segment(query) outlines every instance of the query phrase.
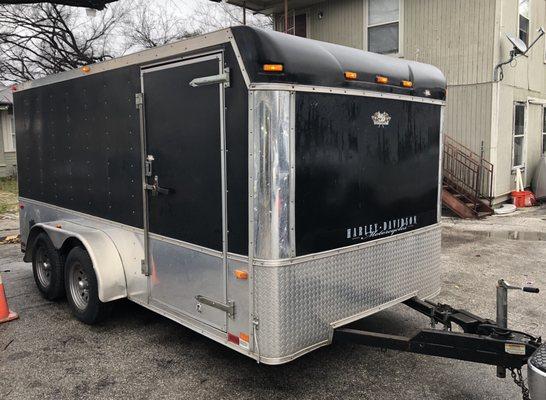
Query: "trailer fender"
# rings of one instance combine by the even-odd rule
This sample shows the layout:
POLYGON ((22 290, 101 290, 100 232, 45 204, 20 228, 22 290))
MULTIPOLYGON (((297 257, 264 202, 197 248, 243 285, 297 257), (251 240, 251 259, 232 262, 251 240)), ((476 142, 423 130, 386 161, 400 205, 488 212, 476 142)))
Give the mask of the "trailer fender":
POLYGON ((56 249, 61 250, 64 244, 71 239, 76 239, 84 246, 92 261, 97 280, 99 299, 103 302, 107 302, 127 297, 127 288, 125 274, 123 264, 121 258, 117 249, 110 237, 104 232, 98 229, 91 227, 82 225, 72 222, 60 220, 43 223, 37 223, 32 227, 28 237, 28 247, 25 257, 25 261, 30 261, 32 258, 32 253, 34 245, 34 239, 40 231, 45 231, 48 235, 56 249))

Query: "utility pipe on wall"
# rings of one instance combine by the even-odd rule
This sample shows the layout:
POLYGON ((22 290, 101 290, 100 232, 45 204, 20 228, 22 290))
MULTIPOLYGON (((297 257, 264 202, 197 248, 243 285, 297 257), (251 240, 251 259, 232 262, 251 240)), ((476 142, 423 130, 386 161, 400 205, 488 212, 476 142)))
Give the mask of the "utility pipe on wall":
POLYGON ((288 33, 288 0, 284 0, 284 29, 285 33, 288 33))

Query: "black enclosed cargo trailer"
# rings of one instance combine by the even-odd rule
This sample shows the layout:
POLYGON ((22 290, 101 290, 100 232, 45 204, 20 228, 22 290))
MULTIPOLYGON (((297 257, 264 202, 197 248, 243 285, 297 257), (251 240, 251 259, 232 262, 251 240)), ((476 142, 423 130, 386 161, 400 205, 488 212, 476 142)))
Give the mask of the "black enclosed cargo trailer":
POLYGON ((38 287, 48 299, 67 295, 75 316, 86 322, 96 322, 110 301, 126 297, 259 361, 271 364, 284 363, 331 341, 335 328, 415 297, 425 299, 434 296, 440 289, 440 157, 442 114, 446 92, 446 80, 436 67, 258 29, 236 27, 20 85, 14 93, 21 205, 21 236, 26 261, 32 261, 38 287))

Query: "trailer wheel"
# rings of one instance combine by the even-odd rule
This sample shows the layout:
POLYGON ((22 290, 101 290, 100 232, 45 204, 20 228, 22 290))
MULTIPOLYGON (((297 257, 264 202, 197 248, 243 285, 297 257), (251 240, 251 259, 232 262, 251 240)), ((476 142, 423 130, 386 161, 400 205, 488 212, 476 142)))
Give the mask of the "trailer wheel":
POLYGON ((102 320, 108 315, 110 308, 110 303, 105 303, 101 302, 98 296, 98 289, 97 280, 89 254, 84 248, 78 246, 73 248, 69 253, 66 260, 65 269, 65 283, 68 302, 73 315, 79 320, 87 324, 94 324, 102 320))
POLYGON ((63 265, 62 258, 45 232, 41 232, 37 236, 34 243, 32 255, 32 261, 33 273, 36 284, 43 297, 49 300, 57 299, 63 296, 65 292, 64 283, 63 265))

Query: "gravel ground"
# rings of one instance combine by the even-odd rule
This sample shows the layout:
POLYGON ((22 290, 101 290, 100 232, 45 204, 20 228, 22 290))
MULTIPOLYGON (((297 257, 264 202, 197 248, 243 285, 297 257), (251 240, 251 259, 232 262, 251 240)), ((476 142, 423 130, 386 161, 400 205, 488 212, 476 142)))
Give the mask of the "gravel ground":
MULTIPOLYGON (((22 263, 18 245, 1 245, 0 250, 0 266, 11 308, 20 313, 21 319, 0 326, 0 399, 262 399, 442 399, 518 399, 522 396, 510 379, 498 380, 493 367, 339 343, 323 348, 283 366, 272 367, 261 365, 175 323, 127 301, 118 302, 111 318, 99 326, 85 326, 70 317, 66 301, 48 302, 41 298, 34 284, 30 265, 22 263)), ((546 333, 546 274, 545 269, 546 249, 546 209, 542 208, 506 217, 492 217, 480 222, 468 222, 446 219, 444 223, 442 265, 443 289, 437 300, 468 309, 480 315, 493 318, 495 314, 495 281, 502 277, 515 283, 531 280, 545 291, 538 295, 511 291, 509 322, 511 326, 535 334, 546 333)), ((354 324, 358 327, 393 333, 409 332, 427 326, 427 319, 400 305, 354 324)))

